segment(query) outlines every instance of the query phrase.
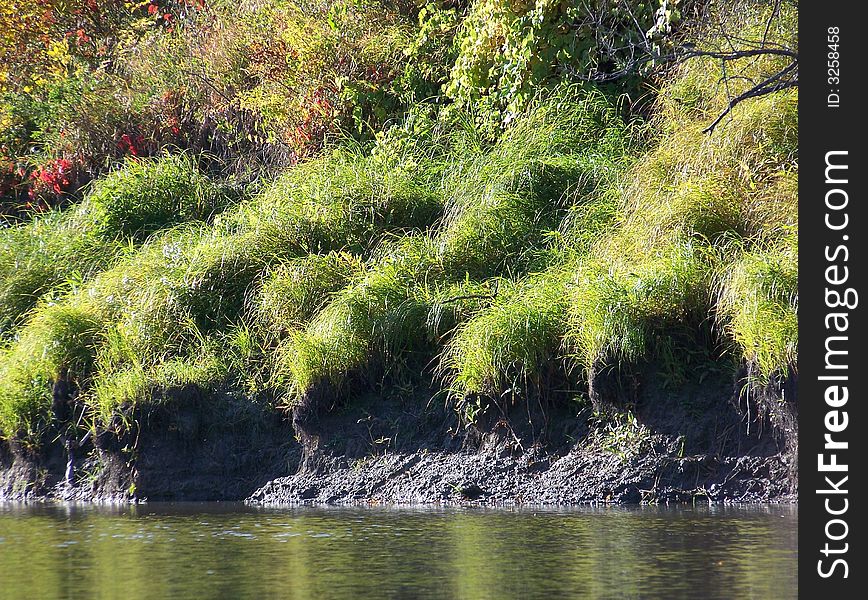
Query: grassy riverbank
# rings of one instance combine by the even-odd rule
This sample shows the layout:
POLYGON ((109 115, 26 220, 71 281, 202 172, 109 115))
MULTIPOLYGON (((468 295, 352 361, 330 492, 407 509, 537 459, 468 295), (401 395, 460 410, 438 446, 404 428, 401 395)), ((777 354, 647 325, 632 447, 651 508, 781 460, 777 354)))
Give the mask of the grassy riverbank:
MULTIPOLYGON (((793 374, 797 352, 797 91, 790 89, 740 102, 709 133, 705 131, 740 92, 781 69, 787 58, 773 54, 728 60, 728 72, 739 74, 722 83, 720 59, 692 57, 629 90, 549 77, 523 102, 516 96, 492 108, 493 92, 482 103, 461 85, 461 34, 492 3, 480 0, 465 11, 441 9, 437 31, 460 38, 435 59, 397 53, 376 60, 452 73, 453 101, 439 105, 391 97, 394 86, 380 99, 393 116, 365 121, 376 135, 323 137, 321 145, 295 149, 298 163, 241 173, 237 147, 219 159, 192 144, 154 144, 150 157, 126 156, 68 200, 41 214, 20 213, 0 231, 0 436, 36 442, 51 425, 59 395, 67 394, 79 413, 78 429, 123 428, 140 406, 172 401, 166 390, 187 386, 280 410, 313 405, 327 396, 324 411, 344 404, 373 389, 388 396, 432 382, 468 424, 489 410, 546 399, 601 409, 611 400, 596 382, 612 369, 627 382, 649 362, 660 365, 658 376, 673 388, 709 369, 745 370, 744 390, 763 390, 793 374)), ((795 15, 787 4, 751 3, 741 12, 712 7, 740 37, 793 47, 795 15)), ((418 37, 418 27, 433 29, 432 16, 406 20, 400 8, 389 14, 390 44, 412 46, 397 34, 434 44, 438 36, 418 37)), ((712 51, 726 40, 687 19, 680 35, 712 51)), ((344 51, 372 52, 377 38, 356 29, 333 42, 344 51)), ((373 95, 358 110, 377 112, 373 95)), ((194 32, 204 17, 192 15, 187 25, 194 32)), ((265 143, 248 150, 261 159, 265 143)), ((135 60, 153 60, 143 49, 135 60)))

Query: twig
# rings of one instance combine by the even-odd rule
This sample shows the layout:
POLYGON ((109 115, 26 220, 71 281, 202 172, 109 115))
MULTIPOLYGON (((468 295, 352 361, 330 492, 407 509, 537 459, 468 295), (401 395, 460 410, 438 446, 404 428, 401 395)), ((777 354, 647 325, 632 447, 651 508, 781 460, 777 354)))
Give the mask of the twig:
POLYGON ((747 99, 758 97, 786 89, 798 86, 798 79, 782 80, 786 75, 796 70, 798 65, 797 61, 793 61, 790 65, 780 71, 757 85, 737 96, 729 101, 726 109, 720 113, 716 119, 707 127, 703 131, 703 133, 711 133, 724 117, 730 113, 735 106, 747 99))

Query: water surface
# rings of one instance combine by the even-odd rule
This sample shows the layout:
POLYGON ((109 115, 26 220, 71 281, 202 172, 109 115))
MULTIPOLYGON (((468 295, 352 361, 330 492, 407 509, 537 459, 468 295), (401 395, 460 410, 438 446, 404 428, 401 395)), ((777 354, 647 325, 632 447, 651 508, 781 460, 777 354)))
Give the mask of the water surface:
POLYGON ((796 596, 797 511, 793 506, 670 508, 584 508, 559 510, 322 508, 259 509, 237 504, 153 504, 107 508, 89 506, 0 504, 0 599, 103 598, 205 598, 475 598, 790 598, 796 596))

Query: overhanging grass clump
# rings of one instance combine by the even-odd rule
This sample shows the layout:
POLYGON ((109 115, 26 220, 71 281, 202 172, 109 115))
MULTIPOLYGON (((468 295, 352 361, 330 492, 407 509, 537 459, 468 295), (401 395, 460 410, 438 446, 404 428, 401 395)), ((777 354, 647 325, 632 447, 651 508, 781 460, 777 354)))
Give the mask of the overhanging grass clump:
POLYGON ((440 368, 447 377, 451 393, 460 398, 473 394, 494 396, 511 389, 515 395, 521 395, 531 385, 539 386, 538 378, 541 372, 553 365, 559 366, 562 335, 566 327, 567 307, 566 294, 569 271, 558 269, 540 275, 532 276, 502 291, 490 306, 481 309, 460 327, 447 345, 440 363, 440 368))
POLYGON ((275 360, 276 384, 288 390, 289 404, 297 402, 315 386, 325 383, 339 389, 350 375, 365 366, 376 372, 404 353, 420 349, 426 342, 426 320, 429 307, 414 296, 413 289, 435 265, 430 240, 422 236, 405 238, 393 248, 387 248, 369 268, 335 296, 303 329, 291 331, 288 339, 277 349, 275 360))
POLYGON ((384 231, 408 231, 428 228, 442 213, 443 200, 431 179, 431 173, 422 166, 407 167, 399 165, 384 169, 378 160, 367 157, 356 150, 336 150, 326 157, 299 165, 278 178, 260 194, 220 221, 219 228, 228 233, 249 233, 268 248, 297 255, 325 253, 335 249, 345 249, 354 253, 364 253, 376 243, 384 231))
POLYGON ((124 242, 99 238, 88 230, 80 214, 67 214, 53 212, 28 223, 0 230, 0 338, 9 338, 11 334, 38 302, 39 298, 52 292, 58 294, 74 280, 82 280, 105 268, 120 256, 126 248, 124 242))
POLYGON ((86 306, 48 305, 41 309, 16 342, 3 349, 0 359, 0 431, 4 436, 33 437, 49 422, 52 399, 52 385, 61 378, 73 389, 81 386, 87 379, 95 357, 99 333, 103 324, 97 312, 86 306))
POLYGON ((708 313, 710 304, 709 291, 709 265, 705 250, 691 242, 661 248, 652 255, 630 266, 614 266, 604 262, 590 261, 580 266, 571 285, 568 300, 567 346, 572 356, 591 376, 603 366, 619 363, 634 363, 645 358, 656 348, 652 345, 665 343, 672 328, 694 328, 708 313))
POLYGON ((567 87, 554 94, 553 98, 537 103, 488 151, 466 157, 453 164, 444 182, 444 188, 448 197, 445 216, 437 237, 446 272, 463 271, 476 278, 487 277, 504 272, 525 272, 533 262, 545 233, 557 229, 571 203, 581 203, 605 189, 630 160, 635 143, 630 136, 630 130, 618 116, 609 101, 599 93, 580 88, 567 87))
POLYGON ((216 348, 213 340, 207 341, 201 345, 191 349, 188 355, 175 357, 150 365, 137 362, 124 364, 121 368, 103 368, 99 370, 86 396, 85 400, 91 408, 96 422, 104 426, 108 425, 116 414, 122 415, 132 407, 142 404, 157 405, 169 399, 166 391, 191 385, 205 393, 215 391, 227 374, 227 366, 222 357, 222 349, 216 348))
POLYGON ((795 235, 791 235, 774 246, 747 251, 722 269, 718 290, 717 317, 736 346, 747 366, 751 382, 763 387, 774 375, 785 377, 795 369, 798 343, 798 291, 797 244, 795 235))
POLYGON ((624 220, 621 233, 609 238, 610 254, 620 256, 638 256, 657 245, 671 243, 685 236, 693 236, 713 242, 737 236, 753 242, 770 239, 795 223, 797 211, 795 180, 797 149, 797 95, 789 92, 758 99, 735 110, 731 120, 721 124, 710 134, 701 133, 704 121, 683 122, 678 130, 662 139, 657 147, 637 163, 631 171, 624 193, 624 220))

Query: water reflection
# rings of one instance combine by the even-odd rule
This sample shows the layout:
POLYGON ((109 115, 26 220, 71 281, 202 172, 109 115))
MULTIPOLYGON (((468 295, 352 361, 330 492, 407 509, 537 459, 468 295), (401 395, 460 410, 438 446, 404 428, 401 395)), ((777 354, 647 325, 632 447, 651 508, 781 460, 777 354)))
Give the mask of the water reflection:
POLYGON ((297 508, 281 510, 210 504, 149 505, 103 508, 85 506, 0 504, 0 598, 495 598, 784 598, 796 596, 796 509, 792 506, 675 508, 590 508, 555 510, 297 508))

